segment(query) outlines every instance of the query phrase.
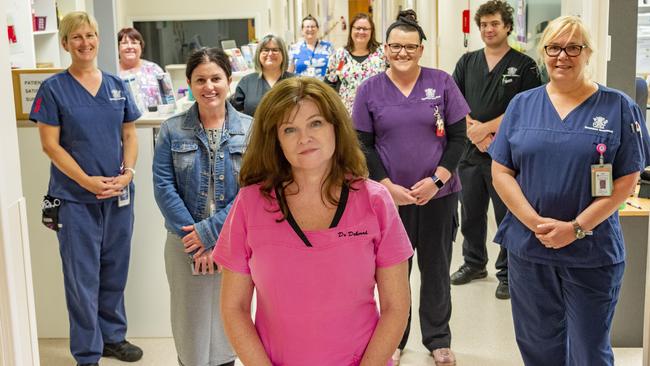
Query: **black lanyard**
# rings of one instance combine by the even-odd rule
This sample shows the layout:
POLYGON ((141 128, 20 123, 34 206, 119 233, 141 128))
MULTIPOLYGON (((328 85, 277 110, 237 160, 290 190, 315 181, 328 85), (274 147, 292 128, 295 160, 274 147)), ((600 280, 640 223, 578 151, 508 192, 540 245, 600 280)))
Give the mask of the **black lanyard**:
MULTIPOLYGON (((313 247, 313 246, 308 239, 305 234, 300 227, 293 216, 283 195, 280 190, 276 187, 275 191, 277 200, 282 204, 286 205, 288 214, 287 221, 291 227, 307 247, 313 247)), ((337 226, 341 219, 345 209, 349 195, 349 186, 345 182, 342 186, 340 197, 336 212, 329 227, 329 228, 333 228, 337 226)))

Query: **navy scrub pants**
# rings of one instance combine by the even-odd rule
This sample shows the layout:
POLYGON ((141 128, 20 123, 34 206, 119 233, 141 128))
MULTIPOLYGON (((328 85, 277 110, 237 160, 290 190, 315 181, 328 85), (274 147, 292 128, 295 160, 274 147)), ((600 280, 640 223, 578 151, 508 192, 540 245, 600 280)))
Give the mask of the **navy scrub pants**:
MULTIPOLYGON (((488 258, 486 246, 488 221, 487 216, 490 200, 492 200, 495 218, 498 227, 508 210, 498 195, 492 184, 491 161, 475 164, 461 161, 458 168, 460 178, 463 189, 461 193, 461 232, 464 238, 462 246, 464 261, 469 267, 480 270, 485 268, 488 262, 488 258)), ((507 250, 501 246, 495 265, 497 272, 496 277, 501 282, 508 281, 507 256, 507 250)))
POLYGON ((614 366, 614 359, 610 341, 610 330, 624 271, 624 262, 596 268, 577 268, 556 266, 533 263, 509 253, 509 269, 511 302, 516 338, 525 366, 544 366, 548 365, 567 366, 614 366))
MULTIPOLYGON (((430 351, 440 348, 450 347, 451 341, 451 333, 449 322, 451 316, 450 275, 450 265, 452 253, 452 245, 456 235, 458 226, 458 193, 454 193, 440 198, 431 200, 423 206, 409 205, 399 207, 399 213, 413 247, 417 252, 417 260, 421 278, 419 313, 423 345, 430 351)), ((409 318, 405 332, 398 348, 403 350, 407 343, 410 331, 411 315, 409 311, 409 318)), ((409 258, 409 276, 412 266, 412 258, 409 258)))
POLYGON ((127 324, 124 303, 124 295, 130 256, 130 246, 134 220, 133 207, 133 189, 131 189, 131 203, 124 207, 118 207, 117 199, 111 199, 98 203, 88 204, 64 201, 59 210, 59 222, 63 225, 58 233, 64 278, 65 291, 70 327, 70 350, 78 364, 98 362, 102 354, 104 343, 116 343, 125 339, 127 324))

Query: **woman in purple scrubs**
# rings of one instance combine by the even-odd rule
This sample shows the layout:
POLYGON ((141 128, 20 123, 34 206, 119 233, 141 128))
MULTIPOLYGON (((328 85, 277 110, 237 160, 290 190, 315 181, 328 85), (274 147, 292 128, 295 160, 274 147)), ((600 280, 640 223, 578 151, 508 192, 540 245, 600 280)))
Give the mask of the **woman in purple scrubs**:
MULTIPOLYGON (((370 177, 386 186, 399 210, 400 215, 414 248, 418 251, 418 264, 421 274, 420 303, 419 310, 423 344, 432 353, 437 365, 455 365, 455 357, 450 348, 451 336, 449 321, 451 314, 449 271, 453 244, 458 225, 457 210, 458 193, 461 188, 456 169, 465 145, 466 128, 465 119, 470 110, 451 76, 440 70, 421 67, 419 61, 423 52, 422 40, 426 38, 412 10, 401 11, 396 21, 388 28, 384 48, 390 67, 387 71, 370 78, 359 87, 353 110, 353 119, 361 141, 365 145, 370 177)), ((410 326, 408 326, 393 359, 398 365, 400 355, 407 342, 410 326)))

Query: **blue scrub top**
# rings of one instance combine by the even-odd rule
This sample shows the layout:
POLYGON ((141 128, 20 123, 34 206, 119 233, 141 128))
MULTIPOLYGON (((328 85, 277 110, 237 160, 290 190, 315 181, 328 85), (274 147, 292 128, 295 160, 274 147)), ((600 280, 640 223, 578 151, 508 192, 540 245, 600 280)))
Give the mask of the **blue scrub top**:
MULTIPOLYGON (((648 132, 641 109, 628 97, 619 91, 598 85, 598 90, 562 120, 553 106, 544 86, 520 93, 510 102, 495 140, 488 150, 493 160, 515 171, 515 177, 526 198, 539 215, 565 221, 572 220, 595 200, 591 195, 591 165, 599 162, 599 155, 595 147, 601 143, 606 144, 605 162, 613 164, 613 179, 643 170, 650 161, 648 132)), ((533 233, 513 215, 509 211, 501 223, 494 240, 516 255, 535 263, 589 268, 619 263, 625 260, 624 242, 617 211, 595 228, 592 235, 576 241, 561 249, 548 249, 539 242, 533 233)))
MULTIPOLYGON (((66 70, 45 80, 39 88, 29 116, 30 120, 60 127, 60 144, 80 166, 87 175, 112 177, 119 175, 123 157, 122 138, 122 123, 134 121, 140 117, 140 113, 123 81, 117 76, 103 72, 101 86, 94 97, 66 70)), ((99 202, 93 193, 89 192, 67 176, 52 164, 48 192, 53 197, 80 203, 94 203, 99 202)))
POLYGON ((307 70, 309 66, 313 67, 315 70, 315 77, 323 80, 326 73, 330 54, 333 52, 332 44, 329 41, 319 40, 313 51, 307 45, 306 41, 302 40, 291 46, 289 53, 289 57, 292 63, 295 63, 295 74, 302 76, 307 76, 307 70))

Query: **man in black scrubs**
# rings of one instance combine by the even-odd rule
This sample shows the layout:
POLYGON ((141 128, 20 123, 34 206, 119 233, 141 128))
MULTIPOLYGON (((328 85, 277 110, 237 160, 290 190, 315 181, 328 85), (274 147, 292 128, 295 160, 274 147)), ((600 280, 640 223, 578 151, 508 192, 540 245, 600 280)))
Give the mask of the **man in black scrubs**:
MULTIPOLYGON (((470 115, 467 116, 467 136, 470 141, 458 167, 463 189, 461 193, 461 231, 464 237, 463 246, 464 263, 451 277, 451 284, 460 285, 487 276, 486 266, 488 261, 486 246, 487 226, 487 214, 490 198, 492 201, 497 225, 501 222, 507 210, 492 186, 491 167, 491 158, 486 152, 496 133, 509 102, 517 93, 540 85, 539 69, 533 59, 511 48, 507 39, 513 28, 513 9, 505 0, 490 0, 478 8, 474 19, 479 28, 485 48, 464 54, 457 63, 453 76, 471 109, 470 115)), ((509 293, 507 271, 507 251, 501 248, 496 264, 498 284, 495 295, 499 299, 509 299, 509 293)))

